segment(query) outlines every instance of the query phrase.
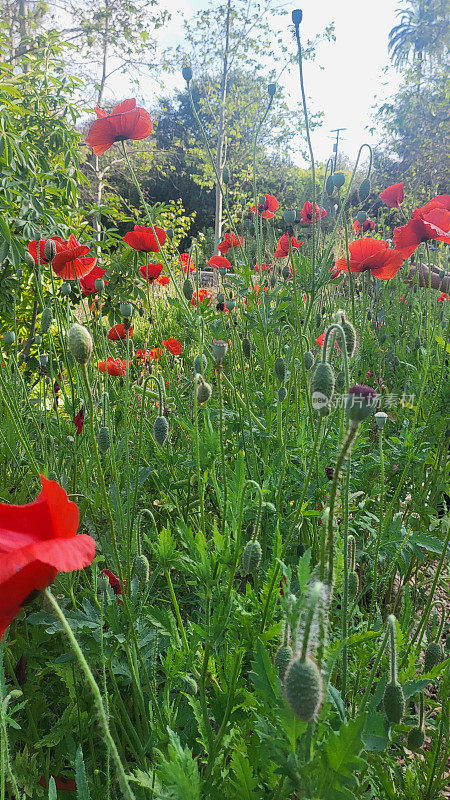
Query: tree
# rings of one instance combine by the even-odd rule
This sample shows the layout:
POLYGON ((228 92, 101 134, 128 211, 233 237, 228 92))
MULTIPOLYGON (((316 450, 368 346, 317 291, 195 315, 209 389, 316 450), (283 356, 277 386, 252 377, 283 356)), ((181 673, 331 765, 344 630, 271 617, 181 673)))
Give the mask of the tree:
POLYGON ((445 46, 445 35, 448 6, 445 0, 408 0, 407 7, 403 6, 396 11, 400 21, 389 33, 388 50, 392 61, 397 69, 401 70, 408 66, 414 66, 417 72, 417 81, 419 89, 423 70, 426 63, 432 67, 436 58, 441 55, 445 46))

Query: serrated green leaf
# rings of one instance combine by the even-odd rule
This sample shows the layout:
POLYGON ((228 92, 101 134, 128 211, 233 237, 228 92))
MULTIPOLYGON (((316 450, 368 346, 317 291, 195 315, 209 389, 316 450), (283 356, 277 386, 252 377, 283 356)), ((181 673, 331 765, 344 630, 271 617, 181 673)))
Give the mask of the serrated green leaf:
POLYGON ((77 788, 77 800, 90 800, 90 794, 87 780, 86 773, 81 745, 79 745, 76 753, 75 762, 75 780, 77 788))
POLYGON ((266 649, 260 639, 258 638, 255 649, 255 657, 252 663, 252 670, 249 675, 250 678, 260 699, 269 702, 270 705, 279 704, 279 698, 277 688, 277 678, 275 670, 270 660, 266 649))
POLYGON ((241 800, 255 800, 254 790, 256 789, 258 782, 254 775, 253 770, 246 755, 235 749, 231 759, 230 764, 234 777, 230 782, 236 791, 236 796, 241 800))

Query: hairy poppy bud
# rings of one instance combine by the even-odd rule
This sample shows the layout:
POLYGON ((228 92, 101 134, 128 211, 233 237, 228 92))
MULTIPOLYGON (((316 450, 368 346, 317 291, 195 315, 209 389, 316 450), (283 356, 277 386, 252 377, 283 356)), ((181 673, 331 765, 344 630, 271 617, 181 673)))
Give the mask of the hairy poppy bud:
POLYGON ((192 299, 194 291, 194 287, 192 281, 188 278, 186 278, 183 284, 183 294, 185 298, 189 301, 192 299))
POLYGON ((374 415, 375 421, 377 425, 380 430, 385 426, 387 419, 387 415, 384 411, 379 411, 374 415))
POLYGON ((31 267, 35 267, 36 266, 34 258, 28 250, 26 250, 24 254, 24 261, 27 265, 31 267))
POLYGON ((56 254, 56 246, 55 242, 51 239, 47 239, 45 242, 44 249, 45 257, 48 261, 52 261, 54 257, 56 254))
POLYGON ((277 396, 280 403, 284 401, 286 399, 287 395, 287 391, 286 387, 282 386, 281 386, 278 391, 277 396))
POLYGON ((341 391, 345 388, 345 380, 346 376, 344 371, 340 371, 336 376, 336 390, 340 392, 341 391))
POLYGON ((292 225, 296 222, 297 215, 296 211, 292 209, 286 209, 283 214, 283 218, 286 224, 288 225, 292 225))
POLYGON ((134 571, 138 579, 141 584, 147 584, 149 580, 150 572, 149 562, 146 556, 142 554, 136 556, 134 563, 134 571))
POLYGON ((62 297, 66 297, 70 295, 71 291, 71 287, 70 283, 66 282, 62 284, 60 289, 60 293, 62 297))
POLYGON ((101 278, 97 278, 94 283, 96 291, 100 294, 102 294, 105 288, 105 281, 101 278))
POLYGON ((190 82, 193 76, 192 70, 190 66, 186 66, 182 68, 182 75, 185 81, 188 83, 190 82))
POLYGON ((48 307, 43 309, 42 313, 41 318, 40 328, 41 334, 48 332, 53 320, 53 316, 51 308, 48 307))
POLYGON ((358 423, 370 416, 374 411, 377 400, 377 394, 372 388, 365 385, 358 384, 349 388, 346 401, 346 413, 351 421, 358 423))
POLYGON ((275 653, 274 658, 274 666, 278 673, 280 679, 283 680, 285 674, 288 666, 293 656, 292 649, 289 645, 280 645, 275 653))
POLYGON ((326 362, 320 362, 316 367, 311 381, 312 399, 313 407, 317 409, 331 400, 333 395, 335 382, 334 373, 331 365, 326 362))
POLYGON ((334 191, 335 186, 333 180, 333 176, 331 175, 327 178, 326 185, 326 191, 328 196, 331 197, 334 191))
POLYGON ((424 731, 419 727, 413 727, 409 731, 407 739, 407 747, 410 751, 415 752, 421 749, 424 743, 425 737, 424 731))
POLYGON ((228 343, 223 340, 213 340, 211 347, 212 352, 216 362, 216 366, 221 364, 227 352, 228 348, 228 343))
POLYGON ((243 575, 251 574, 257 570, 261 560, 262 554, 261 546, 257 540, 250 540, 245 547, 242 556, 241 567, 241 571, 243 575))
POLYGON ((441 662, 442 658, 442 651, 440 646, 438 642, 430 642, 427 647, 425 654, 424 661, 424 672, 426 673, 431 671, 437 664, 441 662))
POLYGON ((371 185, 370 180, 371 179, 367 178, 362 181, 362 182, 359 188, 358 193, 361 201, 362 201, 366 200, 369 195, 371 190, 371 185))
POLYGON ((358 574, 354 571, 350 571, 348 577, 348 593, 351 600, 355 598, 358 592, 359 584, 358 574))
POLYGON ((197 402, 201 404, 207 402, 211 398, 212 392, 212 388, 210 384, 205 381, 200 374, 200 379, 197 386, 197 402))
POLYGON ((274 97, 274 96, 276 92, 276 85, 272 83, 268 85, 267 90, 270 97, 274 97))
POLYGON ((313 353, 310 351, 306 351, 304 355, 304 363, 305 369, 309 371, 312 367, 314 365, 314 361, 315 361, 313 353))
POLYGON ((132 316, 133 308, 131 303, 129 302, 121 302, 120 305, 120 312, 122 317, 125 318, 129 318, 132 316))
POLYGON ((246 337, 242 340, 242 347, 243 353, 246 359, 249 360, 251 356, 251 344, 250 340, 246 337))
POLYGON ((333 183, 335 187, 339 189, 340 188, 344 185, 345 181, 345 176, 344 174, 339 172, 335 172, 332 176, 333 183))
POLYGON ((201 356, 199 355, 196 356, 193 363, 194 372, 200 374, 207 370, 207 364, 208 364, 206 355, 203 353, 201 356))
POLYGON ((383 698, 383 703, 386 716, 389 722, 393 724, 399 724, 404 714, 405 706, 405 699, 402 687, 398 682, 391 682, 386 685, 383 698))
POLYGON ((90 358, 92 351, 92 339, 88 330, 83 326, 75 322, 68 331, 68 344, 70 352, 79 364, 86 365, 90 358))
POLYGON ((111 443, 111 439, 108 427, 103 427, 100 428, 98 435, 98 445, 100 453, 104 454, 109 450, 111 443))
POLYGON ((225 165, 223 168, 222 176, 222 180, 225 185, 228 185, 230 181, 230 175, 229 168, 225 165))
POLYGON ((294 9, 292 12, 292 21, 295 27, 297 27, 301 24, 302 20, 302 10, 298 9, 294 9))
POLYGON ((284 382, 286 375, 286 365, 284 359, 281 357, 276 357, 274 365, 274 372, 280 383, 284 382))
POLYGON ((288 665, 284 679, 284 686, 287 703, 295 715, 304 722, 309 722, 317 715, 323 699, 323 682, 321 674, 317 664, 308 657, 302 660, 299 656, 288 665))
POLYGON ((11 346, 15 343, 16 337, 15 332, 13 331, 6 331, 3 335, 5 346, 11 346))
POLYGON ((348 356, 351 357, 354 355, 356 347, 356 331, 354 327, 351 322, 345 319, 341 322, 341 326, 344 332, 344 334, 348 356))
POLYGON ((167 420, 165 416, 157 416, 154 423, 153 430, 154 439, 159 446, 162 447, 166 440, 168 436, 169 432, 169 425, 167 420))
POLYGON ((361 224, 365 222, 367 220, 367 216, 366 212, 361 210, 361 211, 358 212, 356 216, 357 221, 361 224))
POLYGON ((183 677, 184 685, 184 690, 186 694, 193 696, 197 694, 198 690, 198 686, 194 678, 188 674, 183 677))

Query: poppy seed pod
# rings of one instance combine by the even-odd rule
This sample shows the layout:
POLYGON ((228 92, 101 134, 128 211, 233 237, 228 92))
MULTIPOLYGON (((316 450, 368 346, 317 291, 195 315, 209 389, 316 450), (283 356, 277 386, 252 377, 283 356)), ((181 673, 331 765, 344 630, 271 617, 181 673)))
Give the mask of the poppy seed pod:
POLYGON ((281 386, 278 390, 277 396, 280 403, 284 401, 286 399, 287 395, 287 391, 286 387, 282 386, 281 386))
POLYGON ((405 706, 405 699, 402 687, 398 682, 391 681, 386 686, 383 698, 383 703, 386 716, 389 722, 393 724, 399 724, 404 714, 405 706))
POLYGON ((361 224, 365 222, 367 220, 367 216, 366 212, 361 210, 361 211, 358 212, 356 216, 357 221, 361 224))
POLYGON ((94 283, 96 291, 100 294, 102 294, 105 288, 105 281, 101 278, 97 278, 94 283))
POLYGON ((71 291, 71 287, 70 283, 66 282, 62 284, 60 289, 60 293, 62 297, 66 297, 70 295, 71 291))
POLYGON ((377 427, 381 430, 385 426, 387 419, 387 414, 382 411, 378 411, 374 416, 377 427))
POLYGON ((222 362, 227 352, 228 348, 228 343, 223 340, 214 340, 211 345, 211 349, 216 362, 216 366, 219 366, 222 362))
POLYGON ((286 224, 288 225, 292 225, 296 222, 297 215, 296 211, 292 209, 286 209, 283 214, 283 218, 286 224))
POLYGON ((48 362, 48 354, 47 354, 44 353, 39 355, 39 363, 41 368, 45 368, 47 366, 48 362))
POLYGON ((362 181, 358 190, 359 197, 361 201, 362 201, 366 200, 369 195, 371 190, 371 185, 370 180, 371 179, 367 178, 362 181))
POLYGON ((154 423, 153 430, 154 439, 159 446, 162 447, 166 440, 168 436, 169 432, 169 425, 166 417, 162 416, 157 416, 154 423))
POLYGON ((276 93, 276 85, 272 83, 268 85, 267 90, 270 97, 274 97, 274 96, 276 93))
POLYGON ((131 303, 129 302, 121 302, 120 305, 120 313, 123 318, 129 318, 132 316, 133 308, 131 303))
POLYGON ((425 737, 424 731, 419 727, 413 727, 409 731, 407 739, 407 747, 410 751, 415 752, 421 749, 424 743, 425 737))
POLYGON ((15 332, 13 331, 6 331, 3 336, 5 346, 11 346, 15 343, 16 337, 15 332))
POLYGON ((274 665, 276 669, 280 679, 283 680, 285 674, 293 655, 292 649, 289 645, 285 645, 281 644, 278 648, 274 656, 274 665))
POLYGON ((347 395, 346 403, 345 407, 347 415, 352 422, 359 423, 371 415, 374 411, 377 400, 377 394, 372 388, 365 385, 358 384, 349 388, 347 395))
POLYGON ((354 355, 356 347, 356 331, 354 327, 350 321, 345 319, 341 322, 341 326, 344 332, 344 334, 348 356, 351 357, 354 355))
POLYGON ((292 21, 295 27, 297 27, 301 24, 302 20, 302 10, 298 9, 294 9, 292 12, 292 21))
POLYGON ((326 185, 326 191, 328 196, 331 197, 333 194, 335 186, 333 180, 333 176, 331 175, 327 178, 326 185))
POLYGON ((276 376, 280 383, 284 383, 286 376, 286 367, 285 360, 281 357, 276 357, 274 365, 274 371, 276 376))
POLYGON ((44 249, 45 259, 46 257, 47 261, 52 261, 56 254, 56 246, 55 242, 51 239, 47 239, 45 242, 44 249))
POLYGON ((78 363, 85 366, 88 363, 91 356, 93 344, 91 336, 88 330, 83 326, 75 322, 68 331, 68 344, 70 352, 78 363))
POLYGON ((34 341, 37 346, 39 346, 42 342, 42 337, 40 334, 36 334, 34 338, 34 341))
POLYGON ((142 554, 136 556, 134 563, 134 571, 138 579, 141 584, 147 584, 149 580, 150 572, 149 562, 146 556, 142 554))
POLYGON ((335 382, 334 373, 331 365, 326 362, 320 362, 316 367, 315 371, 314 371, 311 383, 311 388, 313 395, 316 393, 323 395, 327 400, 331 400, 333 395, 335 382))
POLYGON ((305 369, 309 371, 313 366, 315 361, 313 353, 310 351, 306 351, 304 355, 304 363, 305 369))
POLYGON ((317 664, 308 657, 303 660, 298 656, 288 666, 284 679, 284 686, 287 703, 295 715, 304 722, 308 722, 316 717, 321 705, 323 697, 323 682, 321 674, 317 664))
POLYGON ((48 307, 43 309, 41 317, 40 330, 41 334, 47 333, 51 325, 53 320, 53 316, 51 308, 48 307))
POLYGON ((332 177, 333 183, 336 188, 342 188, 345 182, 345 176, 343 173, 337 172, 332 175, 332 177))
POLYGON ((242 575, 252 574, 257 570, 261 560, 262 554, 261 544, 255 539, 248 542, 245 547, 242 555, 241 568, 242 575))
POLYGON ((251 356, 251 344, 250 340, 246 337, 242 340, 242 347, 243 353, 246 359, 249 360, 251 356))
POLYGON ((192 70, 190 66, 186 66, 182 68, 182 75, 187 84, 190 82, 193 76, 192 70))
POLYGON ((223 167, 222 176, 222 180, 225 185, 228 185, 230 181, 230 174, 229 169, 226 165, 223 167))
POLYGON ((197 386, 197 402, 201 404, 207 402, 211 398, 212 392, 212 388, 210 384, 203 380, 200 374, 200 379, 197 386))
POLYGON ((184 281, 183 286, 183 294, 185 298, 189 301, 192 299, 194 291, 194 287, 192 281, 188 278, 184 281))
POLYGON ((204 353, 201 355, 197 355, 194 360, 193 364, 194 372, 200 374, 207 370, 207 364, 208 364, 206 355, 204 353))
POLYGON ((98 434, 98 446, 100 453, 104 454, 109 450, 111 443, 111 439, 108 427, 102 426, 98 434))
POLYGON ((438 642, 430 642, 426 649, 424 660, 424 671, 425 673, 429 672, 442 661, 442 650, 438 642))

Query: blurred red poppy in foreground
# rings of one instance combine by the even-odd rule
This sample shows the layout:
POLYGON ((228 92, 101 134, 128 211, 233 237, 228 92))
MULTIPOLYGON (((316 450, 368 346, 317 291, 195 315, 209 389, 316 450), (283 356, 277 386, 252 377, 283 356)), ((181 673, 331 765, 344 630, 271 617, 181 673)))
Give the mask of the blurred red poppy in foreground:
POLYGON ((129 246, 138 251, 147 252, 154 252, 156 253, 160 251, 160 245, 162 246, 166 239, 166 232, 162 229, 155 226, 154 230, 150 227, 135 225, 133 231, 128 232, 123 238, 123 239, 129 246))
POLYGON ((215 256, 211 257, 207 263, 211 267, 219 269, 230 269, 232 265, 229 260, 221 256, 215 256))
MULTIPOLYGON (((258 214, 262 217, 268 219, 274 218, 275 213, 279 206, 279 201, 275 198, 276 197, 266 193, 264 196, 265 199, 263 203, 259 202, 258 207, 258 214)), ((254 204, 250 209, 254 214, 256 210, 254 204)))
POLYGON ((162 344, 167 348, 171 354, 175 356, 181 354, 183 348, 180 342, 174 338, 170 338, 166 340, 163 340, 162 344))
POLYGON ((85 141, 93 150, 97 156, 101 155, 112 146, 115 142, 127 140, 141 140, 152 134, 153 126, 149 114, 143 108, 137 107, 135 99, 128 99, 115 106, 110 114, 96 106, 94 110, 98 118, 92 125, 85 141))
POLYGON ((126 360, 116 359, 109 357, 107 358, 106 366, 104 362, 98 362, 98 368, 101 373, 105 373, 107 370, 107 374, 111 376, 118 376, 125 375, 126 373, 127 364, 126 360))
POLYGON ((90 257, 85 257, 89 251, 89 247, 85 245, 80 245, 72 233, 67 241, 61 241, 58 236, 51 240, 55 243, 57 252, 52 261, 52 269, 58 277, 64 280, 73 280, 77 278, 81 279, 90 273, 96 264, 96 258, 90 257))
MULTIPOLYGON (((84 295, 88 295, 96 292, 95 281, 98 279, 102 279, 106 272, 107 271, 97 265, 83 278, 80 279, 80 284, 84 295)), ((105 285, 109 282, 105 281, 105 285)))
MULTIPOLYGON (((374 277, 383 280, 388 280, 394 277, 400 268, 404 260, 404 255, 396 249, 390 249, 386 241, 373 239, 369 237, 358 239, 349 244, 349 264, 351 273, 360 273, 369 270, 374 277)), ((347 258, 341 258, 336 261, 335 267, 348 272, 347 258)))
POLYGON ((23 505, 0 504, 0 640, 7 627, 27 600, 31 600, 35 592, 43 589, 51 583, 58 572, 67 572, 83 568, 92 563, 95 555, 95 542, 88 534, 77 535, 79 516, 77 505, 69 500, 65 491, 58 483, 41 476, 42 490, 34 502, 23 505))
MULTIPOLYGON (((112 327, 108 333, 108 339, 112 341, 117 341, 126 339, 127 331, 123 323, 119 323, 112 327)), ((133 334, 133 325, 128 330, 129 337, 131 338, 133 334)))
MULTIPOLYGON (((300 213, 300 218, 303 223, 312 224, 313 212, 313 206, 310 201, 306 201, 300 213)), ((315 207, 315 222, 317 223, 319 219, 319 212, 322 219, 327 216, 327 211, 323 208, 321 208, 316 202, 315 207)))
POLYGON ((188 253, 181 253, 179 256, 179 263, 182 268, 184 273, 191 272, 195 271, 196 268, 193 260, 188 253))
POLYGON ((287 257, 289 254, 289 243, 290 241, 292 250, 297 250, 304 242, 298 242, 294 236, 289 237, 289 233, 285 233, 278 241, 277 248, 274 254, 274 258, 287 257))
POLYGON ((450 212, 450 194, 446 194, 442 195, 439 195, 433 198, 420 208, 422 212, 428 211, 430 209, 435 208, 440 206, 450 212))
POLYGON ((399 208, 404 198, 404 194, 403 181, 389 186, 379 194, 379 198, 388 206, 392 208, 399 208))
MULTIPOLYGON (((369 230, 371 230, 375 229, 375 224, 372 220, 368 219, 367 219, 363 222, 362 227, 363 234, 369 230)), ((361 226, 358 220, 353 221, 353 227, 356 233, 360 233, 361 229, 361 226)))
POLYGON ((153 283, 153 281, 159 277, 163 269, 163 264, 159 263, 155 264, 150 263, 146 265, 142 265, 139 269, 140 276, 149 281, 149 283, 153 283))
POLYGON ((445 242, 450 244, 450 212, 436 199, 428 202, 425 206, 414 211, 412 217, 406 225, 394 229, 393 234, 394 243, 397 249, 403 253, 404 258, 408 258, 413 253, 420 243, 430 240, 445 242))
POLYGON ((234 232, 227 232, 224 237, 224 240, 218 244, 219 251, 222 255, 226 255, 229 249, 233 246, 233 247, 237 246, 242 243, 242 238, 237 236, 234 232))
POLYGON ((268 264, 261 264, 261 267, 257 262, 254 267, 254 270, 261 273, 266 271, 270 271, 272 265, 268 264))

